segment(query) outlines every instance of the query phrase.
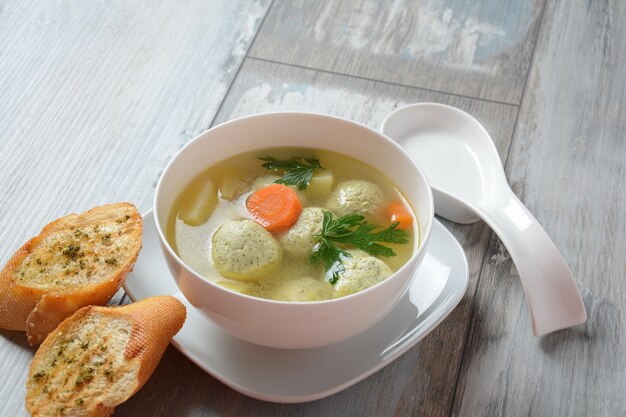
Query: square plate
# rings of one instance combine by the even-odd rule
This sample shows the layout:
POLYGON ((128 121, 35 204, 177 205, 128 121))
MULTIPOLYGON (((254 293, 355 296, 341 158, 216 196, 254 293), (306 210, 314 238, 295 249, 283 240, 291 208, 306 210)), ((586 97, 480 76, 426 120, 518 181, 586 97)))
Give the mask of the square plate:
POLYGON ((461 300, 468 284, 468 267, 464 251, 449 231, 435 219, 428 248, 422 263, 418 268, 408 293, 390 313, 372 328, 346 341, 322 348, 298 350, 275 349, 252 344, 233 337, 202 316, 182 295, 171 276, 161 249, 154 221, 153 212, 144 213, 143 247, 132 273, 127 277, 124 288, 133 301, 156 295, 174 295, 187 306, 187 320, 172 342, 175 347, 205 371, 233 389, 251 397, 272 402, 293 403, 315 400, 334 394, 358 382, 397 359, 431 331, 448 315, 461 300))

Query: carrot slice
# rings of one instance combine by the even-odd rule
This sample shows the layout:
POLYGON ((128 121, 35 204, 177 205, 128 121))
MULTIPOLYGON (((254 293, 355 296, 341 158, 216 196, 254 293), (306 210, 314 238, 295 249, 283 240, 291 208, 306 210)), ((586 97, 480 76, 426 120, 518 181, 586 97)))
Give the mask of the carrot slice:
POLYGON ((302 205, 295 191, 281 184, 272 184, 258 190, 249 196, 246 202, 247 207, 256 222, 260 224, 267 230, 271 232, 276 232, 284 230, 293 225, 297 220, 302 210, 302 205))
POLYGON ((392 223, 399 222, 398 229, 411 229, 413 226, 413 217, 411 213, 402 201, 395 201, 387 207, 386 213, 388 217, 392 223))

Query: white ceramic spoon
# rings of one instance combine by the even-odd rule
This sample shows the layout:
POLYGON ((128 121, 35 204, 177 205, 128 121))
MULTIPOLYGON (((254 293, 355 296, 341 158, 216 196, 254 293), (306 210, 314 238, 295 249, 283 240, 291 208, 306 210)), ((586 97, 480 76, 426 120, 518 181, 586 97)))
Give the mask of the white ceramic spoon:
POLYGON ((432 186, 437 214, 459 223, 471 223, 481 218, 494 230, 506 247, 517 268, 526 296, 531 318, 534 336, 538 336, 585 322, 586 314, 580 293, 571 272, 562 256, 544 229, 509 187, 498 153, 488 133, 478 121, 467 113, 453 107, 434 103, 420 103, 396 110, 385 119, 381 128, 382 132, 402 145, 417 161, 432 186))

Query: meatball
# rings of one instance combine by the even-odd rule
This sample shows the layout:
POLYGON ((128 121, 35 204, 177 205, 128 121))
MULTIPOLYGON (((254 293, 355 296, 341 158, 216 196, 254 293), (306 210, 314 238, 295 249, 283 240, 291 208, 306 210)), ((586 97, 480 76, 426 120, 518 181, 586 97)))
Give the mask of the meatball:
POLYGON ((225 277, 233 279, 246 281, 259 279, 272 273, 280 266, 283 254, 280 245, 268 231, 254 221, 249 220, 227 221, 216 231, 212 238, 212 255, 215 268, 225 277))
POLYGON ((343 258, 343 263, 345 270, 340 275, 338 281, 334 284, 335 292, 335 297, 342 297, 368 288, 383 280, 392 274, 392 271, 386 263, 360 250, 349 250, 351 257, 343 258))
POLYGON ((382 203, 384 198, 382 189, 377 185, 368 181, 362 180, 352 180, 341 182, 327 200, 326 206, 339 216, 350 214, 375 215, 377 211, 381 209, 382 203))
POLYGON ((304 277, 286 281, 276 289, 273 298, 277 300, 302 302, 307 301, 317 301, 331 298, 332 294, 332 287, 328 282, 308 277, 304 277))
POLYGON ((323 209, 316 207, 308 207, 303 209, 298 218, 297 222, 286 232, 279 236, 279 241, 285 251, 290 254, 296 256, 303 256, 311 253, 316 241, 313 236, 322 231, 323 215, 323 209))

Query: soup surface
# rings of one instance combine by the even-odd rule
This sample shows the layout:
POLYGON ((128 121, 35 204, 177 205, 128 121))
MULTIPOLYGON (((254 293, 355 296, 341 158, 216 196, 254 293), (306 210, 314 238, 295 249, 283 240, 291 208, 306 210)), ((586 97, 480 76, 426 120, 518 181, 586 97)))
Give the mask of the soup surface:
POLYGON ((166 233, 168 241, 184 262, 205 278, 232 290, 253 296, 285 301, 314 301, 341 297, 367 288, 385 279, 409 260, 419 242, 419 232, 413 211, 400 192, 385 175, 368 165, 345 155, 328 151, 304 148, 271 148, 237 155, 207 169, 187 185, 175 202, 171 212, 166 233))

